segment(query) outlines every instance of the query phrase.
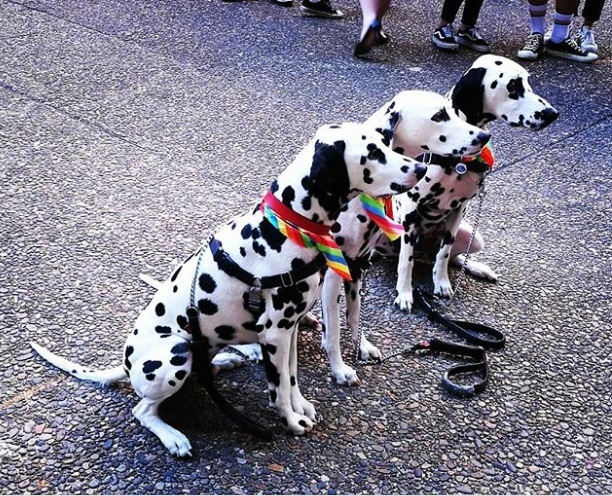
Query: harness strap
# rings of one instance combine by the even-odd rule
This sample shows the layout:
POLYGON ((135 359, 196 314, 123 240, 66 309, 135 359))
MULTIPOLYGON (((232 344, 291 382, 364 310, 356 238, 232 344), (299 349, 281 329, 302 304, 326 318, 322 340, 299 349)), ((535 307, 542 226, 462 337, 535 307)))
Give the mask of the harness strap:
POLYGON ((437 165, 447 169, 451 169, 455 170, 456 164, 463 164, 468 172, 469 171, 479 173, 484 173, 490 170, 491 166, 480 160, 463 161, 455 157, 449 157, 436 154, 428 153, 419 156, 415 160, 430 164, 437 165))
POLYGON ((505 337, 501 332, 489 326, 463 321, 448 319, 435 310, 419 288, 414 288, 413 293, 414 300, 433 322, 440 323, 468 342, 476 344, 477 346, 466 345, 454 342, 445 341, 434 338, 428 341, 422 341, 413 346, 409 351, 416 351, 423 350, 435 352, 441 352, 461 356, 465 356, 475 359, 474 363, 452 367, 443 374, 441 380, 443 385, 448 392, 457 396, 470 397, 485 390, 489 377, 489 368, 485 349, 501 349, 505 344, 505 337), (454 376, 469 374, 480 374, 480 380, 470 385, 459 384, 453 381, 454 376))
POLYGON ((217 405, 222 412, 227 416, 241 429, 265 441, 270 441, 273 433, 261 425, 245 416, 232 406, 221 394, 214 385, 214 379, 211 368, 211 363, 209 355, 209 346, 207 340, 203 337, 199 323, 199 310, 194 306, 190 306, 186 309, 193 340, 191 346, 193 357, 193 366, 198 378, 200 385, 203 386, 211 398, 217 405))
POLYGON ((263 289, 268 289, 278 287, 289 287, 321 270, 326 264, 324 254, 319 254, 314 260, 303 266, 288 272, 276 275, 270 276, 257 277, 244 269, 232 259, 228 253, 223 250, 221 242, 214 238, 212 238, 209 245, 215 261, 223 272, 232 277, 236 278, 248 286, 254 286, 263 289))

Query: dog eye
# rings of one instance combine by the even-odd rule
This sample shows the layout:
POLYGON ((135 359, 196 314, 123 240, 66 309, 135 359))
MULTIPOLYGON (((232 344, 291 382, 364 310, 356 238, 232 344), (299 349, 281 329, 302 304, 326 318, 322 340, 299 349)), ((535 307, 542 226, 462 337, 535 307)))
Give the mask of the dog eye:
POLYGON ((445 122, 450 120, 450 117, 446 109, 447 108, 442 108, 442 109, 432 116, 431 120, 435 122, 445 122))

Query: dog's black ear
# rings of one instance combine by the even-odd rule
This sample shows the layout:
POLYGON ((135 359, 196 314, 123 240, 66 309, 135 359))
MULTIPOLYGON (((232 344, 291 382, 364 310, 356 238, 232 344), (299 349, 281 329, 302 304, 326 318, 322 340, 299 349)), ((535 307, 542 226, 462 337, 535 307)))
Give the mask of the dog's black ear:
POLYGON ((486 70, 485 68, 471 68, 464 74, 453 88, 451 94, 452 106, 465 114, 468 123, 475 125, 481 121, 483 114, 483 106, 484 90, 483 81, 486 70))
POLYGON ((384 125, 376 129, 376 131, 383 135, 383 142, 386 146, 390 146, 394 133, 396 127, 400 119, 400 113, 392 110, 395 105, 395 102, 392 102, 388 108, 385 114, 385 120, 384 125))
POLYGON ((304 178, 302 184, 309 194, 330 214, 337 213, 348 195, 350 188, 350 183, 344 155, 346 147, 346 142, 339 140, 330 145, 319 141, 315 142, 315 148, 311 166, 310 175, 304 178))

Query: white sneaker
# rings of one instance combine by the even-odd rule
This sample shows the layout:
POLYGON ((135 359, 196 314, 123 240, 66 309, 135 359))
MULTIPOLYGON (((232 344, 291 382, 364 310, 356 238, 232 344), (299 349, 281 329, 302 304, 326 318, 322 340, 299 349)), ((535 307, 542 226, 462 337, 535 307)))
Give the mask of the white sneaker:
POLYGON ((584 51, 591 53, 597 53, 598 49, 598 45, 595 43, 594 34, 591 28, 583 26, 579 32, 580 42, 579 44, 584 51))

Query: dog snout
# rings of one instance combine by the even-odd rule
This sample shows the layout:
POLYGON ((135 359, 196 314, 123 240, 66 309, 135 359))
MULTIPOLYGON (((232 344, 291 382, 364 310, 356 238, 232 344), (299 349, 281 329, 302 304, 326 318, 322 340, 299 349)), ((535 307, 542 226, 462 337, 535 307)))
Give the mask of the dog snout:
POLYGON ((480 131, 474 140, 472 144, 475 146, 481 145, 484 146, 489 141, 491 136, 489 132, 485 131, 480 131))
POLYGON ((543 110, 542 114, 542 118, 544 125, 544 127, 549 125, 556 120, 559 116, 559 112, 553 107, 550 107, 543 110))

